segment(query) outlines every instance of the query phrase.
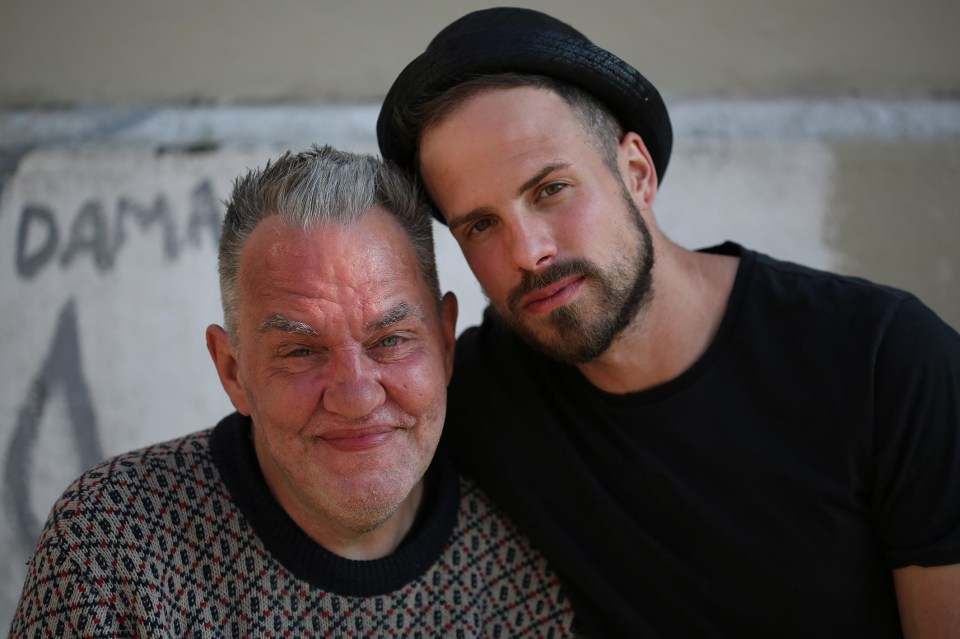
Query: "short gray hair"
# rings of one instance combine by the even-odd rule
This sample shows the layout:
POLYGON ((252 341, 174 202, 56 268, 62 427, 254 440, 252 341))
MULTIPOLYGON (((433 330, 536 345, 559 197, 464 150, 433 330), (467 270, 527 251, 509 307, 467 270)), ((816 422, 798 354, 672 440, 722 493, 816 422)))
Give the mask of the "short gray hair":
POLYGON ((219 242, 218 265, 225 329, 235 345, 240 293, 239 270, 242 249, 253 230, 266 217, 278 215, 283 223, 306 229, 329 223, 347 226, 360 222, 373 207, 381 206, 394 215, 409 236, 414 249, 420 275, 435 300, 437 312, 441 313, 440 290, 435 258, 432 223, 429 206, 416 187, 395 167, 370 155, 352 153, 314 145, 310 150, 298 153, 287 152, 261 169, 253 170, 236 180, 229 200, 219 242))

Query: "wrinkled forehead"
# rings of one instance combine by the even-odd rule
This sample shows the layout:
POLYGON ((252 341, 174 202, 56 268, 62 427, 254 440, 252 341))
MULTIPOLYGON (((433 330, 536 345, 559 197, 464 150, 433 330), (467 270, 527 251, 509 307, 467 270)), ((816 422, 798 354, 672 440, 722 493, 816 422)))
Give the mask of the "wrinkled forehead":
POLYGON ((346 225, 327 223, 305 228, 288 225, 278 218, 266 218, 251 234, 241 258, 241 300, 247 307, 257 307, 265 313, 281 312, 284 307, 307 309, 325 307, 327 316, 337 307, 344 318, 351 317, 364 322, 383 312, 383 308, 403 302, 414 306, 428 300, 410 239, 399 223, 388 214, 373 213, 359 222, 346 225))

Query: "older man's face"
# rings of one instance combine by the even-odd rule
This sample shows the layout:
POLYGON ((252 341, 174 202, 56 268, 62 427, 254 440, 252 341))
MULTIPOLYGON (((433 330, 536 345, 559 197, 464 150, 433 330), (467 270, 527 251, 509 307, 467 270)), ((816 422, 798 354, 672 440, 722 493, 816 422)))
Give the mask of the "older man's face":
POLYGON ((375 208, 359 223, 345 229, 330 225, 306 231, 283 225, 275 215, 259 223, 242 251, 240 272, 241 289, 236 356, 236 391, 230 395, 239 411, 252 416, 255 450, 271 491, 298 524, 318 540, 330 533, 348 535, 372 530, 407 509, 436 448, 444 421, 446 388, 451 373, 456 305, 451 295, 443 300, 443 322, 430 292, 420 276, 410 240, 392 214, 375 208))

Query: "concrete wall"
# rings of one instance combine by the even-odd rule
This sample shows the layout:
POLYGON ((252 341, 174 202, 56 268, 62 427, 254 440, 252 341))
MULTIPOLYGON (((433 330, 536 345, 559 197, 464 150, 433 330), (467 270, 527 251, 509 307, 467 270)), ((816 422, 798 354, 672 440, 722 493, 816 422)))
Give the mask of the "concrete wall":
MULTIPOLYGON (((203 328, 220 320, 215 264, 215 239, 232 178, 283 150, 319 142, 375 153, 373 126, 381 96, 398 70, 447 22, 482 3, 419 1, 405 3, 203 2, 129 3, 8 0, 0 5, 0 357, 0 472, 0 629, 8 627, 30 552, 52 502, 78 473, 106 456, 212 425, 230 409, 205 350, 203 328)), ((960 190, 960 45, 950 32, 960 16, 957 2, 801 2, 672 2, 522 3, 551 10, 642 69, 665 91, 677 131, 674 156, 655 209, 668 236, 693 247, 731 239, 779 256, 912 289, 954 326, 959 326, 960 190)), ((483 298, 444 228, 437 231, 442 283, 461 297, 461 327, 479 319, 483 298)))
POLYGON ((154 3, 119 0, 4 0, 0 5, 0 78, 0 107, 87 103, 167 103, 174 101, 378 100, 401 68, 421 51, 442 27, 469 10, 509 3, 545 10, 571 23, 596 42, 636 65, 664 91, 672 96, 899 95, 940 95, 960 89, 956 60, 960 59, 960 40, 954 36, 960 17, 960 4, 952 0, 727 0, 518 0, 512 3, 458 0, 354 0, 350 2, 290 0, 169 0, 154 3))

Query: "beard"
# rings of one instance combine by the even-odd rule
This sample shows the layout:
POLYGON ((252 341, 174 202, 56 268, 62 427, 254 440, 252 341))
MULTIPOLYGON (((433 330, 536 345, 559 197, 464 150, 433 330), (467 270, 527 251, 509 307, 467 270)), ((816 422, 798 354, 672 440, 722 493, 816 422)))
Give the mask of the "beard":
POLYGON ((589 259, 579 258, 557 263, 538 273, 525 273, 519 285, 509 293, 506 313, 497 311, 505 324, 525 342, 552 358, 570 364, 582 364, 592 361, 607 351, 619 334, 626 328, 653 297, 652 278, 655 260, 651 234, 638 208, 625 189, 621 187, 624 206, 637 231, 637 240, 632 247, 618 251, 611 265, 605 270, 589 259), (580 299, 555 309, 541 319, 532 321, 521 314, 521 299, 530 293, 568 277, 578 275, 584 277, 586 283, 596 291, 597 299, 580 299))

